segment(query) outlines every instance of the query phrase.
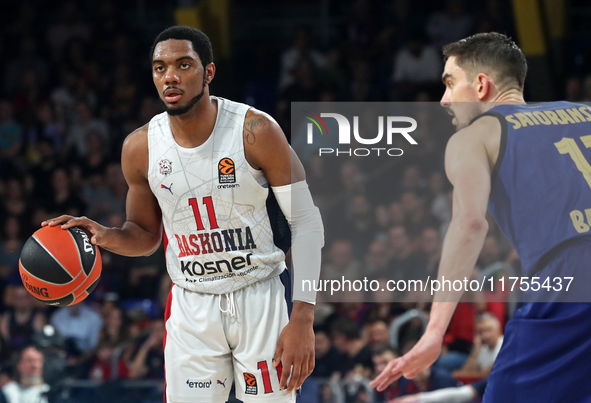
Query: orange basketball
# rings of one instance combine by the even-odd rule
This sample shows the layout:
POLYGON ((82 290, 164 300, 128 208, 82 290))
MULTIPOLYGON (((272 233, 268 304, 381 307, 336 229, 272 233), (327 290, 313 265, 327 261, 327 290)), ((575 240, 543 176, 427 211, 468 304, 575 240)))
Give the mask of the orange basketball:
POLYGON ((84 300, 97 285, 102 269, 102 262, 99 250, 96 246, 91 244, 89 236, 79 228, 75 227, 65 230, 58 226, 42 228, 35 232, 27 241, 23 247, 19 262, 19 270, 21 278, 25 287, 35 298, 53 306, 65 306, 74 304, 84 300))

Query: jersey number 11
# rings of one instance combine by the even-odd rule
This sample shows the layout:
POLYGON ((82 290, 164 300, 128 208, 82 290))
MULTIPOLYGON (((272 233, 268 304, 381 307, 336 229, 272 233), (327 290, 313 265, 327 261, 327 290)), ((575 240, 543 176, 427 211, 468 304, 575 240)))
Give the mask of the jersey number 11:
MULTIPOLYGON (((210 225, 210 229, 217 229, 218 227, 211 195, 203 198, 203 203, 206 207, 210 225)), ((204 230, 204 227, 199 210, 198 204, 196 198, 190 198, 189 201, 189 205, 192 207, 196 222, 197 226, 197 230, 204 230)))

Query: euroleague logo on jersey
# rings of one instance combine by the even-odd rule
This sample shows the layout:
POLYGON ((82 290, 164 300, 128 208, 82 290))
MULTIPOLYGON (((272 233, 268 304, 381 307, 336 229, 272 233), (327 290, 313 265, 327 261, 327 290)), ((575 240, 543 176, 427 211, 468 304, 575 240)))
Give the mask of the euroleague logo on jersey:
POLYGON ((220 185, 219 184, 218 188, 230 188, 239 187, 239 185, 235 184, 236 180, 235 165, 234 161, 230 157, 225 157, 220 160, 218 164, 218 177, 220 185))
POLYGON ((245 394, 256 395, 258 394, 258 390, 256 378, 254 374, 244 372, 246 373, 243 373, 245 381, 245 394))

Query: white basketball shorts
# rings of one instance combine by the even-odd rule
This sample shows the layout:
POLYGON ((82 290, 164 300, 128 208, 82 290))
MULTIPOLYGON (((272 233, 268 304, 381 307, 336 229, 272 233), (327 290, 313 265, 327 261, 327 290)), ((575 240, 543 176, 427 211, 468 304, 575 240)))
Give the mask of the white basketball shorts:
POLYGON ((168 403, 218 403, 227 401, 233 380, 236 384, 236 397, 246 403, 255 402, 295 403, 295 392, 279 391, 280 367, 273 368, 272 361, 279 335, 288 322, 291 304, 291 285, 287 269, 281 275, 266 279, 229 294, 206 294, 189 291, 175 285, 171 287, 166 312, 166 331, 164 341, 166 391, 164 400, 168 403))

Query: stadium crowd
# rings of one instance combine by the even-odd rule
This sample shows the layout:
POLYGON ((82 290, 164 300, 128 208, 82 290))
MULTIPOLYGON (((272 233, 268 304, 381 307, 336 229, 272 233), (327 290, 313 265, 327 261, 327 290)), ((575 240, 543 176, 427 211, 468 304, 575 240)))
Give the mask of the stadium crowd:
MULTIPOLYGON (((58 391, 64 379, 103 381, 163 379, 163 312, 170 286, 161 249, 150 257, 128 258, 103 251, 103 273, 99 285, 84 303, 56 310, 33 299, 23 287, 18 274, 19 249, 43 220, 62 214, 85 215, 107 226, 120 226, 125 220, 126 185, 119 163, 121 145, 126 135, 162 110, 150 79, 149 49, 151 38, 144 38, 126 23, 123 10, 114 1, 86 2, 64 1, 58 9, 38 1, 23 1, 11 19, 3 22, 0 50, 0 197, 0 380, 6 400, 14 403, 14 382, 45 382, 58 391), (44 376, 23 376, 23 360, 29 356, 38 361, 45 359, 44 376)), ((315 29, 301 25, 294 30, 292 43, 274 44, 284 50, 274 53, 263 45, 248 68, 238 89, 214 81, 211 93, 249 103, 272 114, 290 137, 290 101, 438 101, 443 89, 439 80, 442 69, 441 46, 474 33, 494 30, 513 34, 512 15, 507 1, 487 0, 475 8, 460 0, 429 2, 351 0, 338 6, 345 18, 328 46, 314 46, 315 29)), ((445 228, 450 219, 450 188, 443 170, 443 151, 450 134, 433 131, 422 139, 421 146, 398 159, 387 171, 370 172, 355 158, 327 162, 314 156, 304 160, 312 193, 322 213, 326 230, 322 275, 360 276, 367 272, 383 273, 383 278, 393 278, 404 269, 436 274, 445 228)), ((316 368, 302 390, 302 403, 385 402, 406 395, 470 383, 486 377, 502 339, 502 329, 512 310, 510 304, 487 301, 461 303, 446 335, 444 353, 434 366, 412 380, 401 379, 383 393, 375 393, 367 384, 391 359, 407 351, 419 339, 429 312, 429 304, 409 301, 395 302, 368 294, 364 302, 332 303, 320 299, 316 309, 316 368)), ((477 265, 477 272, 497 264, 519 270, 519 259, 493 224, 477 265)), ((591 96, 590 79, 571 78, 566 83, 565 97, 579 101, 591 96)), ((171 16, 161 22, 160 28, 172 23, 171 16)), ((45 397, 48 388, 37 388, 45 397)))

